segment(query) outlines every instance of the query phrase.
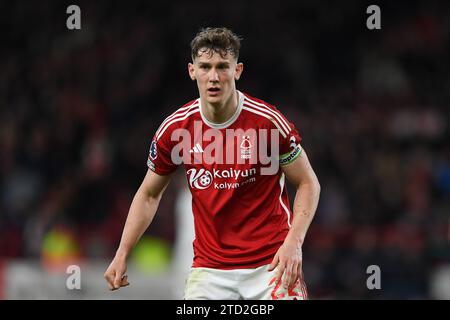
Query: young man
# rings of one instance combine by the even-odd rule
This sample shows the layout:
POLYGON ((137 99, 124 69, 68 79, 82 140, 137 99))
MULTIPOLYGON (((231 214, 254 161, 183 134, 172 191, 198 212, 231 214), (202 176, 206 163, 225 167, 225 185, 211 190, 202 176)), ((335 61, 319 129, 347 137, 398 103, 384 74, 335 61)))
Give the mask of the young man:
POLYGON ((307 299, 307 294, 302 272, 302 245, 318 204, 320 188, 317 178, 300 143, 301 138, 294 126, 273 106, 236 90, 235 82, 239 79, 243 71, 243 64, 238 62, 240 39, 227 28, 208 28, 200 31, 191 43, 193 62, 188 64, 189 75, 197 84, 200 97, 182 107, 165 119, 155 134, 151 143, 148 164, 149 169, 132 202, 119 247, 113 260, 104 275, 111 291, 129 284, 125 275, 127 257, 151 222, 171 175, 180 163, 184 164, 193 200, 192 204, 195 224, 194 261, 185 287, 185 299, 307 299), (298 188, 292 214, 285 186, 285 177, 298 188))

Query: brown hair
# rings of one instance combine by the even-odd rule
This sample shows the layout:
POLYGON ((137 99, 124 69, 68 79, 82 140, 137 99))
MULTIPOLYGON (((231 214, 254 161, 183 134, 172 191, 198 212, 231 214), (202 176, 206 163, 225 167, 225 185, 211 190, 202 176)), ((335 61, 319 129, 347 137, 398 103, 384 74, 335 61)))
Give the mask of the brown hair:
POLYGON ((209 28, 204 28, 199 31, 196 36, 191 42, 191 55, 193 60, 199 56, 199 52, 201 49, 201 53, 207 52, 211 55, 214 53, 218 53, 223 59, 227 53, 231 54, 237 60, 239 56, 240 42, 242 38, 238 36, 230 30, 224 27, 218 28, 209 28))

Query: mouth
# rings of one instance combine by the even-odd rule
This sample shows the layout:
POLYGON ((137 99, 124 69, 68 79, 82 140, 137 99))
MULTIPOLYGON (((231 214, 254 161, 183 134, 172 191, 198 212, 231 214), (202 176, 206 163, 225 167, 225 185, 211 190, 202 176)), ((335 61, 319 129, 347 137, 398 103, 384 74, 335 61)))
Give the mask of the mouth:
POLYGON ((209 95, 214 96, 219 94, 220 90, 220 88, 216 87, 210 87, 212 88, 208 88, 207 91, 209 95))

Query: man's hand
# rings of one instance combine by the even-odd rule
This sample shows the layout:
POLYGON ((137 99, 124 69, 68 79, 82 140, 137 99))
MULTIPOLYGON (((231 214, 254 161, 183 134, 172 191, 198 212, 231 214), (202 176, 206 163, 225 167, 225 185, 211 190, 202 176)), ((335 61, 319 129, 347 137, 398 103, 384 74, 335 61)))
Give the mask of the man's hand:
POLYGON ((113 260, 104 274, 104 276, 108 284, 110 290, 116 290, 122 287, 128 286, 130 284, 127 280, 127 275, 125 275, 127 267, 125 258, 120 258, 116 256, 113 260))
POLYGON ((278 265, 278 269, 276 275, 276 284, 283 279, 283 285, 287 289, 291 289, 292 285, 293 287, 299 278, 301 282, 302 280, 300 278, 302 274, 302 249, 300 243, 287 237, 282 245, 277 252, 272 262, 269 267, 269 272, 274 270, 278 265))

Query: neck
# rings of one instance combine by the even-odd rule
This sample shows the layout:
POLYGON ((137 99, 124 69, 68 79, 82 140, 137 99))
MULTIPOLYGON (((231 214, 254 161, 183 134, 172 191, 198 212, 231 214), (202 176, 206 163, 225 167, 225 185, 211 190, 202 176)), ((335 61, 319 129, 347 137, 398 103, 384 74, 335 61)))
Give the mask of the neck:
POLYGON ((202 98, 202 112, 204 116, 209 121, 216 124, 220 124, 225 122, 229 120, 235 113, 237 109, 238 105, 238 95, 237 90, 234 90, 233 94, 231 94, 229 98, 221 104, 213 104, 209 103, 202 98))

